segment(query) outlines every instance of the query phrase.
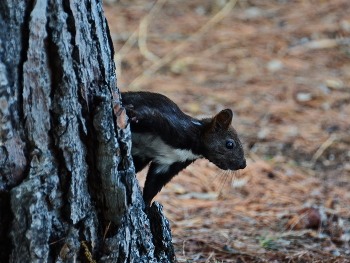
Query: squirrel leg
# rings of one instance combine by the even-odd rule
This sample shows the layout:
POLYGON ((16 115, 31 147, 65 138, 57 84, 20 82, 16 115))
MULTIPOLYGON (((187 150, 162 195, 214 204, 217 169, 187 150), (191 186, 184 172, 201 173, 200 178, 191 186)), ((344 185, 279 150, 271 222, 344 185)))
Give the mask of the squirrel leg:
POLYGON ((145 184, 143 192, 143 196, 146 206, 150 206, 152 200, 162 188, 164 186, 177 174, 191 163, 191 160, 186 162, 177 162, 170 165, 166 165, 153 162, 151 164, 147 175, 145 184))

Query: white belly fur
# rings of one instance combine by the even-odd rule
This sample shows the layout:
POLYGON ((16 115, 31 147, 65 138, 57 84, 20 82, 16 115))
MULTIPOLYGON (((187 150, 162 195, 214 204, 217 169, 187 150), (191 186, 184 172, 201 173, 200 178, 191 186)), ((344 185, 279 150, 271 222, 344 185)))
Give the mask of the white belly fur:
POLYGON ((194 154, 191 150, 179 149, 175 149, 168 145, 159 137, 155 135, 150 134, 132 133, 132 143, 133 141, 132 150, 132 155, 143 156, 147 158, 152 158, 154 162, 161 164, 163 168, 162 167, 161 171, 166 171, 170 165, 176 162, 184 162, 189 160, 193 161, 203 156, 194 154))

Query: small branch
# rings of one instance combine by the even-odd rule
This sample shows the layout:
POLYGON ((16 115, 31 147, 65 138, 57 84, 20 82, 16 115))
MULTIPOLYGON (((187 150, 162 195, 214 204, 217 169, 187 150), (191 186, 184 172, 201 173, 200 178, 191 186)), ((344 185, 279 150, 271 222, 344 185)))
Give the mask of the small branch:
POLYGON ((340 38, 338 39, 321 39, 310 41, 304 44, 298 45, 289 49, 288 53, 295 55, 305 52, 309 50, 320 49, 325 49, 334 48, 340 46, 346 46, 350 45, 350 38, 340 38))
POLYGON ((132 46, 136 43, 138 35, 138 29, 133 32, 133 33, 125 43, 121 49, 115 54, 114 59, 115 64, 116 68, 115 72, 116 72, 117 77, 120 77, 121 75, 121 63, 126 54, 128 53, 132 46))
POLYGON ((167 0, 158 0, 153 7, 147 16, 143 19, 142 20, 139 26, 139 36, 138 41, 140 52, 145 58, 150 60, 154 62, 160 59, 158 57, 147 49, 147 29, 150 21, 156 16, 163 6, 167 0))
POLYGON ((167 0, 158 0, 151 10, 142 21, 139 26, 128 39, 119 51, 115 54, 114 59, 115 64, 116 68, 116 74, 118 77, 121 76, 121 65, 122 61, 125 56, 136 42, 139 41, 140 51, 142 55, 149 59, 153 61, 150 57, 159 59, 152 53, 148 51, 146 44, 147 32, 147 28, 149 23, 156 15, 160 10, 166 1, 167 0), (153 55, 149 55, 149 53, 151 54, 153 55))
POLYGON ((332 134, 320 147, 313 156, 311 160, 312 167, 314 167, 316 163, 316 162, 323 153, 337 138, 338 137, 334 134, 332 134))
POLYGON ((128 87, 132 89, 136 89, 143 84, 146 79, 157 71, 166 64, 186 49, 192 41, 193 42, 198 38, 210 30, 215 25, 223 19, 233 8, 238 0, 230 0, 223 8, 195 33, 188 38, 168 53, 165 56, 158 60, 151 66, 147 69, 132 82, 128 87))

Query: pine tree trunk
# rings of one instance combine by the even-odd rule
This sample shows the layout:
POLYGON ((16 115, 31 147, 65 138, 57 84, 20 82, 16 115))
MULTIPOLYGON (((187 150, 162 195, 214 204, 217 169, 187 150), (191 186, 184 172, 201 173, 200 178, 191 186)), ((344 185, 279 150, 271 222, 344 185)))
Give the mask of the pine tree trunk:
POLYGON ((168 222, 162 215, 161 205, 156 204, 146 213, 130 155, 131 137, 126 115, 119 98, 113 61, 113 47, 100 2, 71 0, 36 0, 26 1, 0 0, 0 223, 0 262, 93 262, 92 258, 102 262, 174 262, 174 254, 168 222))

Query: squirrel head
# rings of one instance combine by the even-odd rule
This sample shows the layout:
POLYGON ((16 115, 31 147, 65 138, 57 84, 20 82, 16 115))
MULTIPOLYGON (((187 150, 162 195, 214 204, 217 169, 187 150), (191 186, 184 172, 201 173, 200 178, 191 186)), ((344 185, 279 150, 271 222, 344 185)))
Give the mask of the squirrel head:
POLYGON ((232 122, 233 114, 230 109, 226 109, 221 111, 211 119, 206 119, 202 120, 204 131, 202 135, 202 145, 204 152, 204 157, 214 164, 220 168, 224 170, 235 170, 244 169, 246 166, 246 161, 244 157, 244 153, 242 145, 235 130, 232 126, 232 122))

